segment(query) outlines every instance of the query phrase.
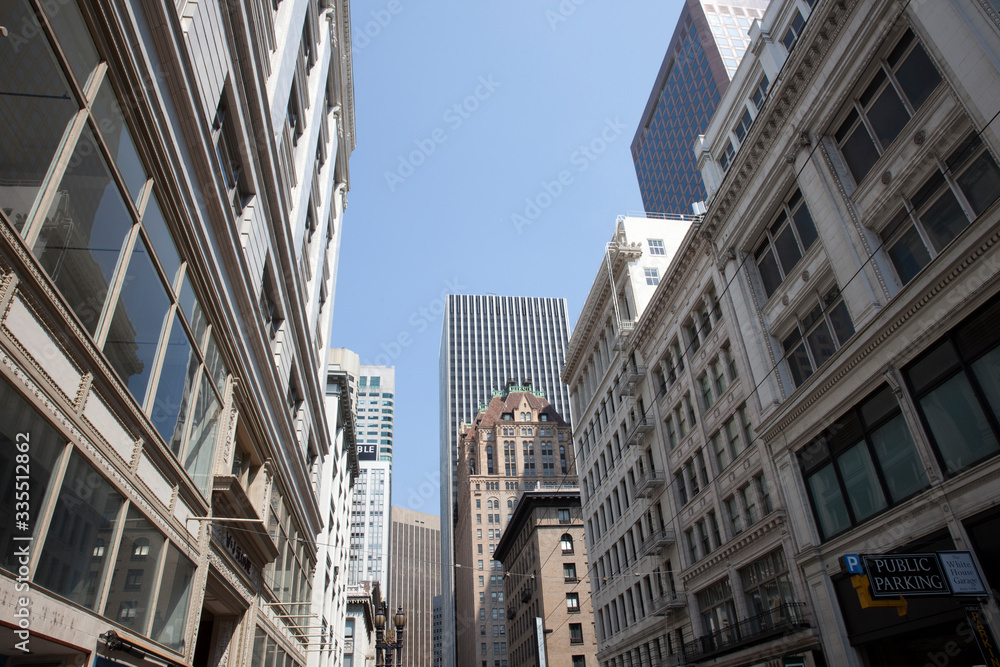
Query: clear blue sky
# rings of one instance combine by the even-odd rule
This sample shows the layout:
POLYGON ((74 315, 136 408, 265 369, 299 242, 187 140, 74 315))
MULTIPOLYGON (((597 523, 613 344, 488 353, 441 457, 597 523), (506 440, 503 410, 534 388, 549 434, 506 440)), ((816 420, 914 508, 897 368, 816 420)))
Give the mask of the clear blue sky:
POLYGON ((396 365, 393 505, 439 515, 438 473, 439 427, 438 390, 442 295, 449 292, 565 297, 574 324, 599 268, 617 214, 643 210, 629 147, 679 14, 681 0, 533 0, 484 1, 355 0, 351 1, 357 144, 350 162, 351 177, 335 299, 332 345, 358 351, 363 363, 396 365))

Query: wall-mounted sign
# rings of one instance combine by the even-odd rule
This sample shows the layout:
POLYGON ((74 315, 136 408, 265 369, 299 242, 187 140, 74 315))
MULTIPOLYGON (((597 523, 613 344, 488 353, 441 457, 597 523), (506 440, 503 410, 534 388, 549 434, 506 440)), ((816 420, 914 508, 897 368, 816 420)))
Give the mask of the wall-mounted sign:
POLYGON ((958 596, 986 596, 986 587, 969 551, 948 551, 933 553, 868 555, 848 554, 843 556, 844 565, 848 573, 857 575, 864 574, 868 576, 871 596, 875 598, 896 598, 901 595, 917 597, 951 595, 958 596))
POLYGON ((947 595, 951 593, 935 553, 924 554, 905 554, 865 555, 861 557, 870 582, 870 592, 873 597, 897 597, 901 595, 917 595, 922 596, 947 595))
POLYGON ((539 667, 547 667, 547 657, 545 647, 545 638, 544 619, 541 617, 535 617, 537 641, 538 645, 539 667))
POLYGON ((938 552, 938 556, 941 562, 944 573, 954 595, 987 596, 987 592, 982 578, 969 551, 952 551, 948 552, 938 552))
POLYGON ((378 456, 378 446, 375 444, 357 444, 357 453, 359 460, 377 460, 378 456))
POLYGON ((227 552, 251 579, 255 578, 256 568, 247 553, 243 550, 229 531, 223 527, 218 525, 213 525, 212 535, 215 540, 224 547, 227 552))

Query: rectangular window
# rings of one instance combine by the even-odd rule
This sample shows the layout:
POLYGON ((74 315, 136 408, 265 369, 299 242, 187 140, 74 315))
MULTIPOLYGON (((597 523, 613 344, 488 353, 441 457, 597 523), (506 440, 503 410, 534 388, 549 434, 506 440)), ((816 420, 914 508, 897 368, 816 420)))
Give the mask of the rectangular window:
POLYGON ((928 481, 914 443, 892 391, 886 385, 852 409, 798 454, 815 516, 822 536, 827 539, 852 526, 858 525, 887 507, 901 502, 927 486, 928 481))
POLYGON ((1000 302, 995 301, 986 308, 968 319, 904 370, 904 375, 917 403, 920 417, 943 467, 948 474, 954 474, 995 455, 1000 449, 1000 425, 1000 373, 1000 302))
POLYGON ((908 28, 893 49, 879 61, 877 69, 845 111, 846 115, 833 135, 856 182, 860 183, 878 159, 887 149, 941 81, 941 77, 926 52, 908 28))
POLYGON ((719 162, 724 172, 727 171, 732 161, 735 151, 732 141, 727 139, 726 144, 719 158, 719 162))
POLYGON ((854 333, 854 325, 838 287, 834 285, 823 297, 817 300, 807 315, 797 320, 792 331, 782 339, 783 350, 794 385, 798 387, 832 356, 854 333))
POLYGON ((665 250, 664 241, 661 239, 648 239, 648 243, 650 255, 665 255, 665 250))
POLYGON ((735 496, 731 496, 723 501, 726 511, 726 518, 728 522, 730 530, 733 536, 737 535, 743 531, 743 523, 738 500, 735 496))
POLYGON ((945 172, 936 171, 908 201, 908 206, 898 212, 880 234, 885 250, 903 284, 907 283, 1000 196, 1000 168, 978 136, 974 132, 951 153, 945 164, 945 172))
POLYGON ((748 109, 744 105, 743 113, 737 123, 733 130, 738 139, 742 143, 745 137, 748 132, 753 120, 748 109))
POLYGON ((798 189, 796 189, 783 205, 753 253, 766 297, 770 298, 806 252, 818 238, 812 217, 798 189))
POLYGON ((576 623, 571 623, 569 626, 570 644, 582 644, 584 640, 583 635, 582 624, 576 623))
POLYGON ((644 272, 647 285, 658 285, 659 281, 659 272, 657 268, 644 268, 644 272))
POLYGON ((751 100, 759 113, 762 109, 766 98, 769 85, 769 81, 766 75, 762 75, 758 85, 751 96, 751 100))
POLYGON ((578 593, 566 593, 566 602, 567 612, 572 613, 576 613, 580 611, 579 601, 579 597, 578 593))
POLYGON ((782 39, 782 43, 785 47, 787 51, 791 52, 805 25, 805 20, 797 9, 782 39))

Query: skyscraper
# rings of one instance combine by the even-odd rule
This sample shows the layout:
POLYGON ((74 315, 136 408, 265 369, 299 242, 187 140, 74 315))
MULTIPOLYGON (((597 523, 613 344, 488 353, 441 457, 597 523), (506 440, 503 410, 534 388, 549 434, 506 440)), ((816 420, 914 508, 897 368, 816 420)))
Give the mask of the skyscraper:
POLYGON ((357 382, 358 455, 361 471, 355 486, 350 518, 351 531, 348 572, 350 585, 356 585, 363 581, 378 581, 384 592, 388 587, 388 550, 390 521, 395 367, 361 365, 357 382))
POLYGON ((440 517, 397 507, 392 509, 391 533, 389 553, 389 585, 387 599, 392 614, 401 605, 407 615, 405 645, 403 656, 403 667, 429 667, 434 660, 433 631, 435 609, 434 600, 440 598, 440 517))
POLYGON ((483 404, 490 402, 494 391, 506 389, 508 380, 518 386, 530 380, 532 389, 542 392, 558 413, 569 420, 570 410, 567 389, 559 377, 569 337, 566 299, 533 297, 505 297, 493 295, 449 295, 444 312, 440 359, 441 503, 443 624, 442 653, 444 667, 454 667, 454 622, 453 524, 455 513, 459 426, 463 422, 470 422, 483 404))
POLYGON ((704 132, 750 41, 748 31, 754 20, 761 17, 767 6, 766 0, 726 0, 710 3, 703 0, 685 0, 677 24, 631 145, 631 150, 645 210, 651 213, 689 213, 692 202, 704 200, 705 191, 692 148, 698 135, 704 132))

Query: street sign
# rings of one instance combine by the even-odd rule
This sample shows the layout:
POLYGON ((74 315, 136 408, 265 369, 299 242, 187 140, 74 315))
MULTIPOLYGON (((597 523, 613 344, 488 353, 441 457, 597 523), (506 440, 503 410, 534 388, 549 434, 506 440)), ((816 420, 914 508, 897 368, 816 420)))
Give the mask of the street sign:
POLYGON ((936 554, 932 553, 915 554, 862 555, 861 558, 870 581, 870 590, 872 597, 896 597, 900 595, 925 596, 950 595, 951 591, 946 580, 936 554))

